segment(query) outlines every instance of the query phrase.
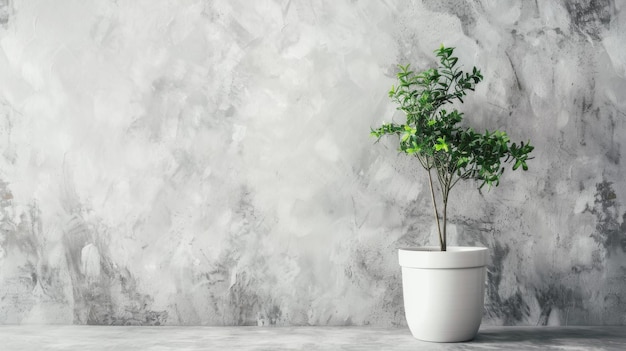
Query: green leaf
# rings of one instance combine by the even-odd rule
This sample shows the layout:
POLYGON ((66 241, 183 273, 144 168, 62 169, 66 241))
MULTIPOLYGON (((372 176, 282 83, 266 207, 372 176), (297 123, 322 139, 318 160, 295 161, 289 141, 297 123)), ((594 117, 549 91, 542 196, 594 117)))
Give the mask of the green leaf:
POLYGON ((438 151, 444 150, 445 152, 449 152, 449 148, 444 138, 439 137, 437 140, 437 142, 435 145, 435 150, 438 151))

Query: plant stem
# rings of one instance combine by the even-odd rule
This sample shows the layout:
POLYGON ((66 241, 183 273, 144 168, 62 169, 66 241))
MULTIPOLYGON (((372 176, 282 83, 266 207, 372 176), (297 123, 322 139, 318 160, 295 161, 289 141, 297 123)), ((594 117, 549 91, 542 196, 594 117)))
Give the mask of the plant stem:
MULTIPOLYGON (((441 252, 442 251, 446 251, 445 242, 445 236, 443 236, 441 231, 438 212, 437 207, 434 191, 434 188, 432 178, 431 171, 432 170, 428 169, 429 182, 431 194, 431 197, 433 205, 434 213, 436 221, 438 233, 440 241, 441 252)), ((444 213, 444 232, 445 230, 445 211, 444 213)), ((445 207, 445 202, 444 204, 444 209, 445 207)))
POLYGON ((443 209, 443 239, 442 250, 440 251, 447 251, 447 207, 448 201, 447 194, 446 194, 443 199, 444 208, 443 209))
POLYGON ((442 200, 443 202, 443 229, 441 251, 447 251, 447 209, 449 194, 451 189, 454 184, 453 181, 455 169, 451 171, 447 166, 450 164, 450 160, 447 160, 445 169, 442 169, 442 173, 439 178, 444 180, 442 181, 440 180, 442 200))

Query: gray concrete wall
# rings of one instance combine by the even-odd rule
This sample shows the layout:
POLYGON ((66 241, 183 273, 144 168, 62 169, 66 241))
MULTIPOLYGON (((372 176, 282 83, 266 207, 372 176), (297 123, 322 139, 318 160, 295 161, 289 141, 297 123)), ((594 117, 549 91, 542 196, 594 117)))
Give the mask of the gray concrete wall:
POLYGON ((621 1, 162 1, 0 1, 0 323, 52 323, 210 325, 405 325, 397 247, 437 243, 425 175, 414 160, 398 154, 393 139, 374 145, 368 129, 382 122, 401 118, 387 97, 398 62, 425 69, 436 64, 432 51, 442 44, 455 47, 464 67, 479 66, 486 78, 461 108, 473 128, 505 129, 514 141, 531 139, 536 148, 529 172, 505 172, 501 187, 479 193, 473 183, 460 184, 451 197, 450 220, 451 244, 489 246, 490 258, 485 323, 511 325, 626 324, 626 172, 621 158, 626 142, 626 4, 621 1))

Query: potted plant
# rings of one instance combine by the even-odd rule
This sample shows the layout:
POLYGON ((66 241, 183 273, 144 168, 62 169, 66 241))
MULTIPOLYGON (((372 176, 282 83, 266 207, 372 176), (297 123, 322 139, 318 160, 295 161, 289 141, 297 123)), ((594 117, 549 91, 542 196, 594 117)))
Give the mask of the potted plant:
POLYGON ((479 180, 479 188, 497 186, 504 171, 503 163, 511 162, 513 170, 528 170, 527 161, 533 148, 529 142, 511 143, 506 133, 498 130, 479 133, 470 127, 462 126, 463 114, 454 108, 456 101, 463 103, 463 98, 484 78, 479 70, 474 66, 471 73, 462 72, 457 65, 458 58, 453 56, 454 49, 442 46, 435 51, 440 67, 417 72, 411 71, 409 65, 399 67, 397 87, 393 85, 388 95, 406 117, 405 123, 384 123, 378 128, 371 130, 371 134, 379 140, 388 134, 399 137, 399 151, 416 158, 426 171, 440 246, 399 249, 399 262, 402 267, 403 291, 407 323, 414 337, 425 341, 446 342, 468 341, 474 338, 482 321, 487 255, 487 249, 482 247, 452 247, 447 245, 447 211, 450 192, 459 180, 479 180))

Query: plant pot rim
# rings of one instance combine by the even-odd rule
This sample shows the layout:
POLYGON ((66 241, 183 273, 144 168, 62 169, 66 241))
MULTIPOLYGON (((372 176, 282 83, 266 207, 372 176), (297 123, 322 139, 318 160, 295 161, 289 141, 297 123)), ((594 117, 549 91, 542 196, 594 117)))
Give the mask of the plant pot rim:
POLYGON ((448 246, 446 251, 440 251, 439 246, 424 246, 422 247, 416 247, 400 248, 398 251, 399 262, 401 266, 405 268, 428 269, 462 269, 467 268, 482 267, 487 265, 488 251, 487 247, 453 246, 448 246))

